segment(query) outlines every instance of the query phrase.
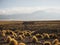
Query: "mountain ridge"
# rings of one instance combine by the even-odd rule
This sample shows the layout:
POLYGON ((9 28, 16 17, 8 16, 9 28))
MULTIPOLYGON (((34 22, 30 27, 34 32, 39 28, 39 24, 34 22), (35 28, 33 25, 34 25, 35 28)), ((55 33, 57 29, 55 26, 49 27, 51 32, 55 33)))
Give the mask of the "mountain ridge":
POLYGON ((0 20, 3 19, 10 19, 19 20, 17 19, 24 20, 42 20, 40 19, 46 20, 44 19, 48 20, 52 19, 55 20, 59 20, 60 18, 59 14, 60 16, 60 14, 54 13, 49 13, 42 11, 37 11, 35 12, 34 12, 30 14, 19 14, 7 15, 0 15, 0 20))

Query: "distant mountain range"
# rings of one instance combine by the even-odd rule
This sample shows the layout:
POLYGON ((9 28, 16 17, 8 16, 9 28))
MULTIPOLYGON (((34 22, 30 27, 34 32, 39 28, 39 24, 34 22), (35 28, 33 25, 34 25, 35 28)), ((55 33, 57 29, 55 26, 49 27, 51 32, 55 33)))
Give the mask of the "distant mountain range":
POLYGON ((35 12, 34 12, 30 14, 19 14, 7 15, 0 15, 0 20, 5 19, 9 19, 7 20, 11 19, 14 20, 12 19, 19 20, 17 19, 22 20, 38 20, 45 19, 43 20, 48 19, 60 19, 60 14, 56 13, 50 13, 42 11, 37 11, 35 12))

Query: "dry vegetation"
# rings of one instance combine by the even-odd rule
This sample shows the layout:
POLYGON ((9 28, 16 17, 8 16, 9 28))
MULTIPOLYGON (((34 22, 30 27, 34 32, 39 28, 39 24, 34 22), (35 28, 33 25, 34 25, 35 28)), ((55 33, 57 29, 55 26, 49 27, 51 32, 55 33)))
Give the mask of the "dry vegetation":
POLYGON ((60 45, 60 31, 59 31, 60 28, 59 28, 59 25, 60 25, 59 22, 54 22, 54 23, 53 22, 52 23, 51 22, 48 22, 47 25, 45 21, 44 23, 41 22, 40 23, 39 22, 37 23, 37 22, 34 23, 34 22, 30 22, 30 23, 29 22, 27 23, 26 22, 21 22, 20 24, 19 22, 17 23, 17 22, 14 23, 14 22, 13 23, 9 23, 7 22, 7 23, 5 23, 5 24, 3 23, 3 24, 2 23, 0 24, 0 45, 60 45), (36 24, 37 26, 35 26, 36 24), (55 24, 54 24, 55 23, 55 24))

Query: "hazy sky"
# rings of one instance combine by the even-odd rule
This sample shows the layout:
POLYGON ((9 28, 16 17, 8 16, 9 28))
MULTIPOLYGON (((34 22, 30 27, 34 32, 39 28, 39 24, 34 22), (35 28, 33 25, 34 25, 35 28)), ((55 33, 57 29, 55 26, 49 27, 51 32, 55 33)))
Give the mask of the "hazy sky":
POLYGON ((28 14, 38 11, 43 11, 49 13, 55 13, 60 14, 60 0, 0 0, 0 15, 6 15, 19 14, 24 14, 27 13, 25 14, 29 13, 28 14))
POLYGON ((0 0, 0 8, 6 8, 19 7, 60 7, 60 0, 0 0))

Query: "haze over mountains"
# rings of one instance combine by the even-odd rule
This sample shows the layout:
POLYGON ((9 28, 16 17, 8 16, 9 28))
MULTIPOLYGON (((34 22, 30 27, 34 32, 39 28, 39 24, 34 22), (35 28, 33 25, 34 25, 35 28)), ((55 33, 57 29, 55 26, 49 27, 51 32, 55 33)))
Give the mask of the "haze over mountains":
POLYGON ((6 20, 4 19, 11 20, 43 20, 41 19, 46 20, 51 20, 49 19, 55 20, 59 20, 60 18, 59 14, 60 15, 59 13, 52 13, 54 12, 50 13, 51 12, 47 13, 49 12, 39 11, 35 11, 37 12, 34 12, 30 14, 18 14, 6 15, 0 15, 0 20, 6 20))
POLYGON ((0 3, 0 20, 20 20, 27 21, 28 20, 29 21, 34 20, 32 21, 37 20, 60 20, 60 0, 17 0, 19 1, 15 0, 7 0, 9 1, 5 0, 1 0, 0 3))

